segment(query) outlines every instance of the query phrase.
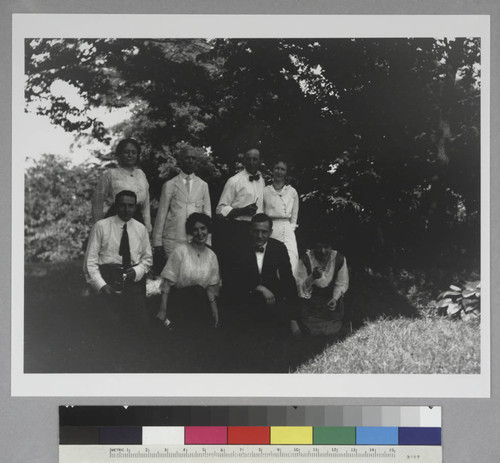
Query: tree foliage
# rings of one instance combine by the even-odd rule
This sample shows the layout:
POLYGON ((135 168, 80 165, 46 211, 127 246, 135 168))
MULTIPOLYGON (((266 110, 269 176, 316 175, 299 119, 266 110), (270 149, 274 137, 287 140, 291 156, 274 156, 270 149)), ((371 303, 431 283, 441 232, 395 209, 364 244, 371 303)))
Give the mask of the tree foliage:
POLYGON ((204 158, 203 175, 210 184, 215 204, 225 179, 235 171, 241 153, 251 146, 259 146, 268 165, 277 154, 287 156, 294 168, 290 174, 302 198, 299 238, 304 241, 318 229, 328 227, 336 244, 347 253, 365 258, 419 252, 424 245, 434 244, 434 250, 455 252, 465 249, 477 252, 480 202, 480 44, 478 38, 402 39, 283 39, 213 40, 77 39, 27 40, 26 45, 26 109, 50 116, 52 121, 70 131, 110 142, 114 136, 133 135, 145 145, 142 162, 151 184, 153 197, 158 196, 166 171, 173 172, 176 150, 183 142, 210 149, 211 157, 204 158), (106 130, 93 109, 101 107, 130 107, 134 117, 111 130, 106 130), (56 82, 64 82, 78 90, 81 102, 76 105, 53 90, 56 82))
POLYGON ((84 246, 87 240, 92 222, 90 211, 91 199, 98 177, 103 172, 97 165, 72 165, 68 160, 52 155, 45 155, 34 165, 26 170, 25 181, 25 260, 36 262, 50 261, 54 262, 70 260, 83 257, 84 251, 84 246))

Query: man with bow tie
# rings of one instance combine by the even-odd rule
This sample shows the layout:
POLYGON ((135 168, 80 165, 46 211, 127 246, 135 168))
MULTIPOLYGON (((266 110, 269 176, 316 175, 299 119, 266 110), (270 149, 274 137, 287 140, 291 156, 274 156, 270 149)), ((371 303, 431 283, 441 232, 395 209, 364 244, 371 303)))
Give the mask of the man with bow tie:
POLYGON ((208 184, 193 173, 198 159, 194 147, 186 146, 181 149, 178 162, 181 170, 179 174, 164 184, 162 188, 159 207, 156 218, 152 235, 152 244, 156 255, 163 249, 164 254, 167 258, 179 244, 188 242, 185 226, 188 216, 195 212, 203 213, 209 216, 212 215, 208 184))
POLYGON ((225 294, 232 293, 231 289, 233 276, 233 257, 238 250, 247 243, 250 229, 250 221, 255 214, 263 212, 263 195, 265 182, 259 171, 260 159, 260 154, 259 150, 252 148, 245 153, 243 161, 244 169, 227 180, 216 210, 218 217, 223 219, 217 237, 219 245, 217 247, 220 262, 225 294))
POLYGON ((84 271, 87 282, 105 301, 105 306, 113 319, 127 318, 133 323, 148 324, 148 319, 146 308, 145 276, 152 264, 152 254, 147 230, 145 226, 133 218, 137 205, 137 198, 135 192, 124 190, 117 194, 115 199, 116 215, 100 220, 94 224, 90 236, 84 261, 84 271))
POLYGON ((263 192, 265 185, 264 179, 258 170, 260 163, 260 152, 256 149, 251 149, 245 153, 243 161, 245 168, 227 181, 224 188, 217 207, 217 214, 233 221, 240 222, 245 231, 248 232, 251 218, 256 214, 263 211, 263 192))
POLYGON ((272 316, 287 322, 293 335, 300 335, 300 329, 297 321, 299 316, 299 302, 296 284, 292 271, 287 248, 283 243, 270 237, 272 233, 272 219, 262 212, 252 216, 250 233, 247 239, 247 244, 235 255, 235 287, 244 305, 256 315, 266 318, 272 316))

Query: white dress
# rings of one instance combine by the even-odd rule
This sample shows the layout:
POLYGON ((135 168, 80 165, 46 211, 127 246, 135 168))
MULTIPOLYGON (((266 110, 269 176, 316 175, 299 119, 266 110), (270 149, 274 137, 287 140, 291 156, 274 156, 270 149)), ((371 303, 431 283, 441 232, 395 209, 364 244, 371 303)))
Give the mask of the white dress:
POLYGON ((277 191, 273 185, 267 185, 264 190, 264 212, 273 219, 273 231, 271 237, 284 243, 288 251, 292 270, 295 274, 298 262, 298 251, 295 233, 295 229, 297 226, 297 221, 299 205, 299 199, 297 191, 289 185, 285 185, 281 190, 277 191))
POLYGON ((152 230, 150 214, 150 207, 149 184, 143 171, 137 167, 130 171, 119 166, 118 167, 109 169, 102 175, 97 184, 92 203, 92 213, 93 221, 96 222, 104 217, 105 212, 114 204, 116 194, 123 190, 130 190, 136 193, 137 197, 137 205, 142 214, 145 226, 148 232, 152 230))

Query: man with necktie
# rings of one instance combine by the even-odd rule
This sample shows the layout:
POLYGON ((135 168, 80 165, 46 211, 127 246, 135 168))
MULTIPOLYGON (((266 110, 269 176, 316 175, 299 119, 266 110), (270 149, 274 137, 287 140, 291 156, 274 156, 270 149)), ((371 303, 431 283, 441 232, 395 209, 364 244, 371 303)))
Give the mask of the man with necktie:
POLYGON ((187 218, 194 212, 203 213, 211 217, 212 212, 209 191, 207 183, 194 174, 197 161, 197 155, 195 149, 190 146, 186 146, 181 149, 178 162, 181 172, 163 185, 157 214, 152 235, 152 243, 155 253, 155 257, 160 254, 167 258, 179 244, 188 242, 185 226, 187 218))
POLYGON ((233 256, 249 241, 250 223, 255 214, 263 212, 263 195, 265 182, 259 170, 260 162, 260 154, 259 150, 252 148, 245 153, 243 161, 244 169, 227 180, 216 210, 218 217, 223 219, 217 248, 220 260, 225 295, 231 290, 233 275, 233 256))
POLYGON ((235 288, 241 299, 241 303, 255 315, 265 319, 272 316, 287 322, 293 335, 297 336, 301 334, 297 320, 299 316, 299 302, 296 284, 292 271, 289 256, 286 246, 279 241, 270 237, 272 233, 272 219, 262 212, 253 216, 251 220, 251 230, 246 245, 235 255, 235 288))
POLYGON ((84 271, 87 282, 100 296, 112 319, 128 319, 133 324, 148 325, 148 319, 146 308, 145 276, 152 265, 152 254, 147 230, 145 226, 133 218, 137 205, 137 198, 135 192, 124 190, 117 194, 115 199, 116 215, 97 221, 92 228, 84 260, 84 271))

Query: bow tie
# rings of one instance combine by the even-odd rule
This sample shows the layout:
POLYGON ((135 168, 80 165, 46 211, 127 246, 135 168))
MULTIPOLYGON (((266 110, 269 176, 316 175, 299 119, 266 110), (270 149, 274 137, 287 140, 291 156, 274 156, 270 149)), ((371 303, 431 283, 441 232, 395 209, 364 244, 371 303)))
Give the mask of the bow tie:
POLYGON ((260 175, 258 174, 254 174, 256 175, 249 175, 249 179, 251 182, 254 181, 258 181, 260 179, 260 175))
POLYGON ((261 247, 257 247, 255 248, 255 252, 260 253, 264 253, 265 249, 262 245, 261 247))

